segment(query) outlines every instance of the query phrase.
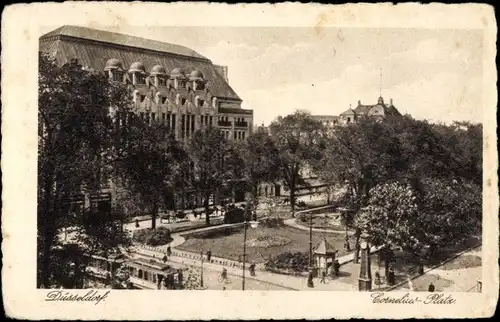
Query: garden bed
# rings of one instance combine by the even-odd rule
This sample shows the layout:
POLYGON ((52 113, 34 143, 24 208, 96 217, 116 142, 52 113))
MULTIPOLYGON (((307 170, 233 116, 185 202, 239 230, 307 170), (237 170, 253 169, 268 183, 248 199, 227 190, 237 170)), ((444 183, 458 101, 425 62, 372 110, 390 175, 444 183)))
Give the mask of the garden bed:
MULTIPOLYGON (((186 241, 177 247, 181 250, 197 253, 201 250, 211 250, 213 256, 225 258, 238 261, 243 253, 243 227, 239 226, 229 230, 224 230, 212 233, 202 232, 195 234, 185 234, 186 241)), ((248 227, 247 234, 247 241, 261 237, 270 236, 281 236, 290 240, 286 245, 266 247, 247 247, 247 259, 257 263, 261 263, 284 252, 309 252, 309 232, 291 227, 287 226, 278 228, 260 227, 253 229, 248 227)), ((313 232, 313 247, 316 247, 324 238, 338 250, 337 256, 341 256, 347 253, 344 249, 344 234, 321 233, 313 232)), ((354 238, 350 237, 351 249, 354 245, 354 238)))

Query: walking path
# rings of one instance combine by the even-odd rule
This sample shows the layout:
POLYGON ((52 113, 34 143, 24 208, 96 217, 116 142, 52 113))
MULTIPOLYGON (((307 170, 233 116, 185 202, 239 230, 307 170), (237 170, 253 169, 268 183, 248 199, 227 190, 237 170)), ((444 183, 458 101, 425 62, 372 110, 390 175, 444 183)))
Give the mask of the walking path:
MULTIPOLYGON (((464 252, 458 256, 444 262, 437 267, 429 270, 423 274, 411 280, 413 291, 420 291, 427 292, 431 281, 435 286, 435 292, 480 292, 479 282, 482 276, 482 267, 481 263, 482 255, 481 251, 482 247, 480 246, 464 252)), ((407 281, 391 290, 396 291, 406 291, 411 289, 407 281)))
MULTIPOLYGON (((336 280, 328 280, 328 283, 319 283, 320 279, 315 279, 315 287, 310 289, 307 285, 307 277, 294 276, 290 275, 279 274, 263 271, 258 271, 255 276, 251 276, 247 270, 246 274, 246 278, 280 286, 292 290, 311 290, 316 291, 320 290, 337 291, 352 291, 357 287, 354 285, 343 283, 336 280)), ((201 267, 201 262, 198 254, 198 258, 187 258, 175 256, 170 256, 169 261, 190 266, 201 267)), ((146 258, 155 258, 159 260, 163 257, 163 253, 139 248, 136 253, 146 258)), ((212 271, 222 272, 223 265, 208 263, 204 261, 203 268, 212 271)), ((242 276, 242 269, 234 267, 225 267, 229 275, 236 276, 242 276)))
MULTIPOLYGON (((310 231, 310 228, 296 223, 296 218, 291 218, 283 221, 284 223, 285 224, 294 228, 310 231)), ((324 229, 315 228, 312 228, 312 231, 315 232, 335 233, 341 233, 345 234, 345 230, 324 229)), ((348 235, 351 236, 355 233, 349 230, 348 235)))

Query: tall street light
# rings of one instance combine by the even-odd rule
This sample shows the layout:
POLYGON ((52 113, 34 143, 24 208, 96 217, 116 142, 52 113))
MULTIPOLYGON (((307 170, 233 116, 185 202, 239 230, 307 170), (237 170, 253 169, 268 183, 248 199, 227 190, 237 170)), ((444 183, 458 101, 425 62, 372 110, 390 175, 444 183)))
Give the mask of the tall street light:
POLYGON ((312 215, 313 217, 312 211, 309 215, 309 271, 312 272, 313 270, 313 249, 312 232, 312 215))
POLYGON ((201 268, 200 283, 200 287, 203 288, 204 286, 204 280, 203 271, 204 255, 202 250, 201 252, 201 268))
POLYGON ((259 223, 258 221, 248 221, 248 207, 246 207, 244 214, 244 220, 245 218, 244 225, 244 236, 243 251, 243 255, 242 276, 242 289, 244 292, 245 288, 245 277, 246 269, 245 271, 246 261, 246 248, 247 234, 248 224, 250 224, 251 228, 257 228, 259 223))

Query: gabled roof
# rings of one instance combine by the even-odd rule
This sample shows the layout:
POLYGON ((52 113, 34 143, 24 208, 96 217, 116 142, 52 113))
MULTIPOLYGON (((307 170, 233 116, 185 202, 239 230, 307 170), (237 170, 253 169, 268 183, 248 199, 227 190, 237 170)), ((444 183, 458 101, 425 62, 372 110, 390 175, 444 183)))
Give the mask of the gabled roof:
POLYGON ((349 108, 349 109, 340 114, 341 115, 354 115, 357 113, 351 108, 349 108))
POLYGON ((210 60, 185 47, 141 38, 75 26, 63 26, 40 37, 39 50, 53 56, 58 64, 63 65, 75 57, 84 66, 103 72, 108 59, 117 59, 126 71, 135 62, 141 62, 145 67, 146 72, 150 72, 154 66, 159 65, 165 68, 167 73, 176 68, 183 68, 186 73, 190 73, 195 70, 199 70, 204 76, 207 82, 207 88, 214 96, 237 101, 241 100, 210 60))
POLYGON ((335 254, 337 251, 333 246, 324 239, 325 240, 321 241, 314 251, 315 254, 322 254, 324 255, 335 254))
POLYGON ((50 32, 40 37, 40 39, 50 38, 56 36, 63 36, 89 40, 124 46, 144 49, 162 52, 166 52, 178 55, 201 59, 209 61, 209 59, 189 48, 180 45, 157 41, 123 34, 106 31, 79 26, 65 25, 50 32))

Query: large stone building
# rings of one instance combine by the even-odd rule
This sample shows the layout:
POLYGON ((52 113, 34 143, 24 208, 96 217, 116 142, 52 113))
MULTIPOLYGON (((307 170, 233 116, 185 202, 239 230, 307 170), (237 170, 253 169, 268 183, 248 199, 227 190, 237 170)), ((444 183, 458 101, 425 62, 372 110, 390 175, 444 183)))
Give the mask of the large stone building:
POLYGON ((177 139, 183 140, 190 137, 197 129, 209 124, 219 127, 228 139, 244 139, 252 131, 253 119, 253 111, 241 107, 242 101, 228 83, 228 67, 215 65, 207 58, 191 49, 178 45, 83 27, 71 26, 63 26, 40 37, 40 50, 54 56, 58 64, 63 64, 76 57, 83 66, 107 73, 112 81, 127 82, 133 89, 133 98, 137 113, 146 120, 157 120, 169 124, 177 139))
MULTIPOLYGON (((183 141, 191 137, 196 130, 209 125, 219 128, 229 140, 243 140, 252 132, 253 120, 253 111, 241 108, 242 100, 228 83, 228 67, 213 64, 211 60, 191 49, 183 46, 126 35, 76 26, 62 26, 40 37, 39 42, 39 50, 52 56, 60 66, 76 58, 82 66, 107 74, 111 81, 127 83, 133 95, 134 110, 145 122, 159 121, 168 125, 178 140, 183 141)), ((177 207, 184 208, 202 205, 201 194, 187 187, 180 198, 176 198, 177 207)), ((115 192, 120 190, 112 187, 104 190, 106 199, 115 192)), ((233 198, 241 199, 244 193, 231 191, 233 198)), ((118 115, 119 121, 127 122, 126 116, 118 115)))
POLYGON ((393 100, 391 98, 388 105, 386 104, 382 96, 379 96, 377 103, 372 105, 365 105, 358 101, 358 105, 353 109, 351 107, 339 115, 312 115, 312 118, 321 122, 327 127, 331 128, 340 125, 345 125, 350 123, 354 123, 362 117, 371 117, 379 119, 382 119, 387 116, 396 116, 401 115, 400 113, 393 104, 393 100))

